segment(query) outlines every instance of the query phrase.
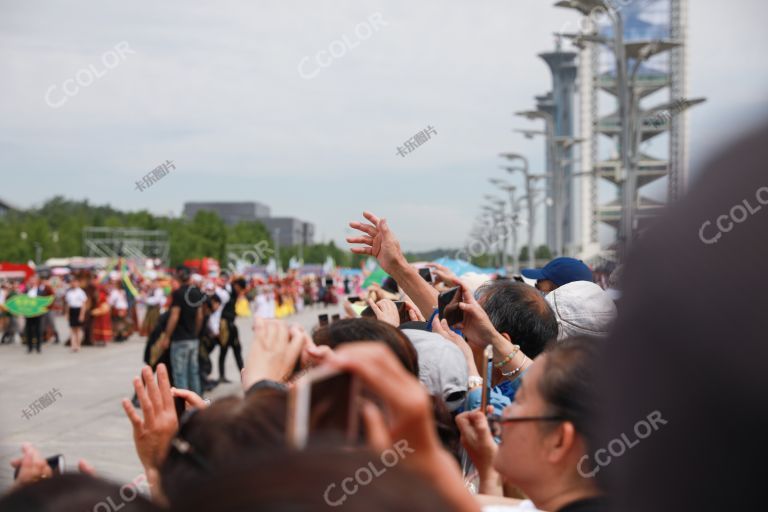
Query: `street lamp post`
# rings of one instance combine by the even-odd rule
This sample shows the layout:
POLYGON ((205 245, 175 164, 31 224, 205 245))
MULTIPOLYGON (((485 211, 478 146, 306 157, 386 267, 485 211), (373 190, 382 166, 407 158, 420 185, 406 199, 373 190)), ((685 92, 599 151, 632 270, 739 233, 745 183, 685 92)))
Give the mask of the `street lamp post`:
POLYGON ((554 209, 553 216, 555 219, 555 241, 556 246, 555 251, 557 255, 561 255, 562 251, 562 246, 556 241, 562 238, 562 226, 560 223, 561 216, 560 211, 563 207, 559 198, 563 195, 558 192, 558 188, 564 182, 558 176, 564 171, 561 167, 560 157, 557 148, 555 133, 555 126, 554 117, 548 112, 541 110, 526 111, 518 112, 515 114, 531 120, 543 119, 545 123, 546 142, 549 159, 547 171, 552 178, 552 187, 554 199, 553 205, 554 209))
POLYGON ((511 173, 517 170, 523 173, 525 179, 526 189, 526 195, 529 199, 527 204, 528 208, 528 231, 527 235, 528 245, 528 264, 529 268, 535 268, 534 251, 535 215, 535 203, 531 200, 533 196, 532 191, 532 181, 537 178, 532 177, 529 171, 529 161, 525 156, 514 153, 505 153, 500 155, 510 160, 518 159, 523 162, 523 168, 506 168, 507 171, 511 173))
POLYGON ((554 6, 574 9, 585 15, 598 11, 605 12, 613 27, 613 49, 616 61, 616 79, 618 102, 618 114, 621 125, 619 141, 621 162, 624 172, 622 203, 624 207, 619 233, 619 244, 626 250, 632 233, 631 216, 626 207, 633 204, 633 198, 629 195, 628 178, 631 172, 631 157, 630 152, 631 130, 629 86, 627 76, 627 67, 626 50, 624 42, 624 29, 622 16, 619 10, 614 7, 612 3, 605 0, 561 0, 554 6))
MULTIPOLYGON (((504 207, 506 202, 494 196, 486 195, 485 198, 492 204, 496 206, 496 208, 486 206, 485 209, 491 212, 494 217, 494 225, 491 232, 495 235, 497 232, 497 224, 500 220, 503 224, 505 214, 504 211, 504 207)), ((506 270, 507 266, 507 235, 505 231, 500 249, 500 259, 501 267, 506 270)))

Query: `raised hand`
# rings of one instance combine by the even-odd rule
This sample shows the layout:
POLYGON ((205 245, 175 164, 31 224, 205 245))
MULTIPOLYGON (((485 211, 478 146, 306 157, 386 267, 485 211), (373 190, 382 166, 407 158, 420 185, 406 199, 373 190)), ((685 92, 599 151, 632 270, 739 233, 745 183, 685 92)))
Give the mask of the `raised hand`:
POLYGON ((432 268, 432 271, 435 278, 435 284, 442 282, 450 287, 455 286, 459 283, 459 278, 449 269, 443 265, 436 263, 427 263, 426 266, 432 268))
POLYGON ((465 489, 459 467, 453 458, 441 445, 435 429, 430 398, 418 379, 408 373, 390 349, 382 344, 374 343, 345 343, 337 349, 328 362, 332 366, 352 373, 361 379, 365 387, 380 398, 386 407, 388 418, 386 422, 380 409, 369 401, 364 405, 363 412, 369 443, 373 449, 381 451, 388 448, 394 448, 407 466, 423 475, 454 505, 456 510, 479 510, 479 506, 465 489))
POLYGON ((383 299, 377 302, 375 302, 370 298, 366 301, 378 320, 385 322, 397 328, 400 324, 400 319, 397 307, 394 302, 388 299, 383 299))
POLYGON ((31 443, 22 443, 21 449, 23 454, 22 457, 11 460, 10 465, 14 468, 19 470, 14 486, 18 487, 24 485, 34 482, 38 480, 51 477, 53 473, 45 458, 39 452, 31 443))
POLYGON ((424 322, 426 321, 424 316, 415 304, 409 300, 405 300, 406 309, 409 317, 411 321, 417 321, 424 322))
POLYGON ((305 345, 308 336, 301 328, 294 326, 290 327, 280 320, 266 320, 258 317, 254 322, 254 340, 251 346, 241 377, 243 389, 247 391, 252 385, 261 380, 270 380, 280 382, 288 375, 290 375, 305 345))
POLYGON ((446 320, 444 319, 440 320, 436 315, 432 323, 432 332, 439 334, 447 340, 457 346, 463 353, 467 362, 470 367, 470 375, 477 374, 477 370, 474 360, 472 349, 465 339, 460 336, 450 329, 446 320), (474 369, 474 374, 471 370, 474 369))
POLYGON ((479 304, 468 286, 459 280, 458 283, 461 288, 462 300, 459 305, 460 309, 464 312, 464 318, 462 322, 455 327, 460 328, 470 345, 476 348, 484 348, 488 343, 492 343, 494 339, 500 335, 493 325, 487 314, 479 304))
MULTIPOLYGON (((493 468, 493 460, 499 449, 493 439, 485 413, 479 410, 474 410, 459 414, 456 418, 456 424, 461 434, 461 442, 478 471, 480 477, 481 493, 503 495, 503 491, 499 485, 498 473, 493 468)), ((489 406, 489 411, 493 410, 493 406, 489 406)))
POLYGON ((168 452, 170 442, 178 429, 178 423, 167 370, 164 364, 159 364, 157 368, 157 383, 150 367, 146 366, 142 369, 141 378, 137 377, 132 381, 139 401, 143 417, 138 414, 129 399, 123 399, 122 404, 126 414, 132 425, 134 440, 138 456, 145 469, 159 469, 168 452))
POLYGON ((376 258, 383 270, 391 275, 395 273, 403 267, 408 265, 402 253, 399 242, 388 226, 386 219, 381 219, 369 212, 364 212, 363 216, 372 224, 354 221, 349 223, 350 227, 361 232, 364 236, 348 237, 347 242, 353 244, 362 244, 362 246, 351 248, 352 253, 370 255, 376 258))

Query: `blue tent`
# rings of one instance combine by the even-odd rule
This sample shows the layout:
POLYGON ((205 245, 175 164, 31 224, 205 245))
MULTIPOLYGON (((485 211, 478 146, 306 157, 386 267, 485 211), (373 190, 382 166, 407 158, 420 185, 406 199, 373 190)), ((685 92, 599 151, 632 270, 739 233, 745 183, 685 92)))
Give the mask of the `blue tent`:
POLYGON ((443 257, 436 260, 434 262, 444 266, 453 272, 456 276, 460 277, 465 274, 469 273, 488 274, 498 274, 505 275, 506 273, 503 269, 497 268, 482 268, 465 261, 443 257))

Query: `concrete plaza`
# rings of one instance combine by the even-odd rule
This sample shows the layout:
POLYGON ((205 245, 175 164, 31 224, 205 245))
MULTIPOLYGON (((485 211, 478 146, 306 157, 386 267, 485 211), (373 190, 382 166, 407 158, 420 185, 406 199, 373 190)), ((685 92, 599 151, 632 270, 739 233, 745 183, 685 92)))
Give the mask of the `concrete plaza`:
MULTIPOLYGON (((122 398, 133 396, 131 380, 141 369, 145 338, 134 335, 124 343, 111 343, 105 347, 84 347, 78 354, 61 345, 44 344, 41 354, 27 354, 26 349, 17 342, 12 345, 0 345, 0 403, 2 407, 0 418, 0 492, 12 484, 13 472, 8 461, 20 455, 20 444, 25 441, 33 443, 44 456, 64 454, 68 470, 75 470, 79 459, 85 459, 95 467, 99 475, 123 484, 144 473, 134 450, 131 428, 120 403, 122 398), (32 403, 54 391, 52 403, 32 416, 32 403)), ((218 385, 207 397, 213 398, 240 393, 239 374, 231 350, 227 357, 226 375, 234 383, 218 385)), ((319 313, 337 313, 339 308, 311 307, 287 320, 310 329, 315 325, 319 313)), ((247 357, 252 339, 251 319, 239 317, 238 322, 243 348, 243 356, 247 357)), ((69 337, 68 329, 63 318, 57 318, 57 327, 63 341, 69 337)), ((214 367, 212 378, 218 378, 218 349, 214 354, 214 367)))

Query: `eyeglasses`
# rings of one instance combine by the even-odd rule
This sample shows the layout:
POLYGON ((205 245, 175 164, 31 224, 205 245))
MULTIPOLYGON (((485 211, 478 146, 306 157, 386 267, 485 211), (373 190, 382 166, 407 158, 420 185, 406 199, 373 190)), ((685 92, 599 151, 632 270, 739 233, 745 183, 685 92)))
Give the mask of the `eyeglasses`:
POLYGON ((494 437, 501 438, 502 426, 505 423, 537 421, 565 421, 566 418, 559 416, 541 416, 507 417, 503 417, 498 414, 488 414, 487 418, 491 432, 494 437))

